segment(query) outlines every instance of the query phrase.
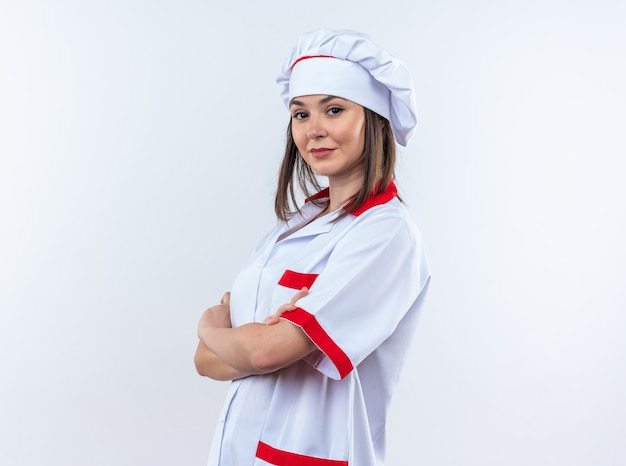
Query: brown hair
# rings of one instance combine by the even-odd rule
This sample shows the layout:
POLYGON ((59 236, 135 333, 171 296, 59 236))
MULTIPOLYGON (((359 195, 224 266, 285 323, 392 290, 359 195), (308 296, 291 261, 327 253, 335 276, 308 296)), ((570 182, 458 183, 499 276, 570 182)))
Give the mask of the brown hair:
MULTIPOLYGON (((394 172, 396 157, 395 142, 389 121, 365 107, 365 136, 363 158, 365 174, 361 188, 352 198, 348 208, 336 220, 358 209, 372 193, 376 194, 385 190, 394 177, 394 172)), ((277 189, 275 199, 275 213, 280 220, 286 221, 299 210, 296 199, 295 186, 296 182, 305 197, 309 197, 322 189, 314 172, 301 157, 292 136, 290 120, 287 130, 285 152, 279 173, 277 189)))

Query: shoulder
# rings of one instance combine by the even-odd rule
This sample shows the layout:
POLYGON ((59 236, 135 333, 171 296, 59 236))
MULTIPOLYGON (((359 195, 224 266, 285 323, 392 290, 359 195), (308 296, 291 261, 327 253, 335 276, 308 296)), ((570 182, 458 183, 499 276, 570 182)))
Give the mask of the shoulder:
POLYGON ((425 253, 421 234, 401 201, 395 198, 385 203, 370 208, 356 216, 349 215, 338 222, 337 229, 336 241, 332 246, 334 250, 334 255, 353 254, 358 254, 363 257, 381 254, 397 258, 421 257, 425 253))
POLYGON ((377 205, 370 208, 351 219, 352 224, 350 228, 364 233, 375 234, 383 234, 385 237, 394 232, 404 231, 409 236, 421 240, 421 236, 415 222, 409 214, 404 204, 396 197, 383 204, 377 205))

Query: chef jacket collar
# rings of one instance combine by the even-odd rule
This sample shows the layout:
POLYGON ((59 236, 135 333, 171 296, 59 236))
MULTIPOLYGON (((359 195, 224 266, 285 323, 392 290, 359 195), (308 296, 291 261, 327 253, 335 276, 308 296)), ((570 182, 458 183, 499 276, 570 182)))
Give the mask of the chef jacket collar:
MULTIPOLYGON (((349 212, 354 216, 358 216, 375 206, 387 203, 392 199, 397 196, 397 188, 392 179, 386 188, 381 193, 372 193, 359 208, 352 212, 349 212)), ((326 188, 321 191, 306 199, 305 202, 327 198, 329 197, 329 188, 326 188)), ((347 210, 350 208, 351 203, 349 203, 343 208, 347 210)))

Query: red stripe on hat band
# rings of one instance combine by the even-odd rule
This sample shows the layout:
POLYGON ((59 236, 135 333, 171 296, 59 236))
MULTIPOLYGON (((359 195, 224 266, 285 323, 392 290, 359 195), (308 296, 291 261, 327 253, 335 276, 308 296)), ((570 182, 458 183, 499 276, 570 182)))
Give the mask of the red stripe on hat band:
POLYGON ((295 66, 295 65, 301 61, 312 58, 335 58, 335 57, 327 55, 317 55, 315 56, 303 56, 299 58, 292 64, 291 69, 292 71, 295 66))
POLYGON ((286 287, 298 290, 302 289, 304 287, 311 288, 311 287, 318 276, 318 274, 309 274, 296 272, 287 269, 279 280, 278 284, 286 287))
POLYGON ((256 455, 256 457, 273 465, 290 466, 348 466, 348 461, 334 460, 327 459, 298 454, 277 449, 259 440, 256 455))

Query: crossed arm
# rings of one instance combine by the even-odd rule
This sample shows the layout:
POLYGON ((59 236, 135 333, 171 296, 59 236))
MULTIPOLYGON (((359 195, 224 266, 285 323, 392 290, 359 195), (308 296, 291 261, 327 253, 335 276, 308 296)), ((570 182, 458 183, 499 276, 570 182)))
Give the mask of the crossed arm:
POLYGON ((208 309, 203 314, 198 325, 198 335, 200 340, 194 358, 194 363, 199 374, 218 380, 231 380, 255 374, 269 373, 290 365, 306 356, 315 349, 315 345, 301 329, 292 323, 278 319, 282 313, 295 309, 295 302, 309 292, 304 288, 294 295, 290 302, 279 307, 275 314, 269 317, 262 323, 250 323, 232 329, 230 318, 230 294, 226 293, 219 304, 208 309))

